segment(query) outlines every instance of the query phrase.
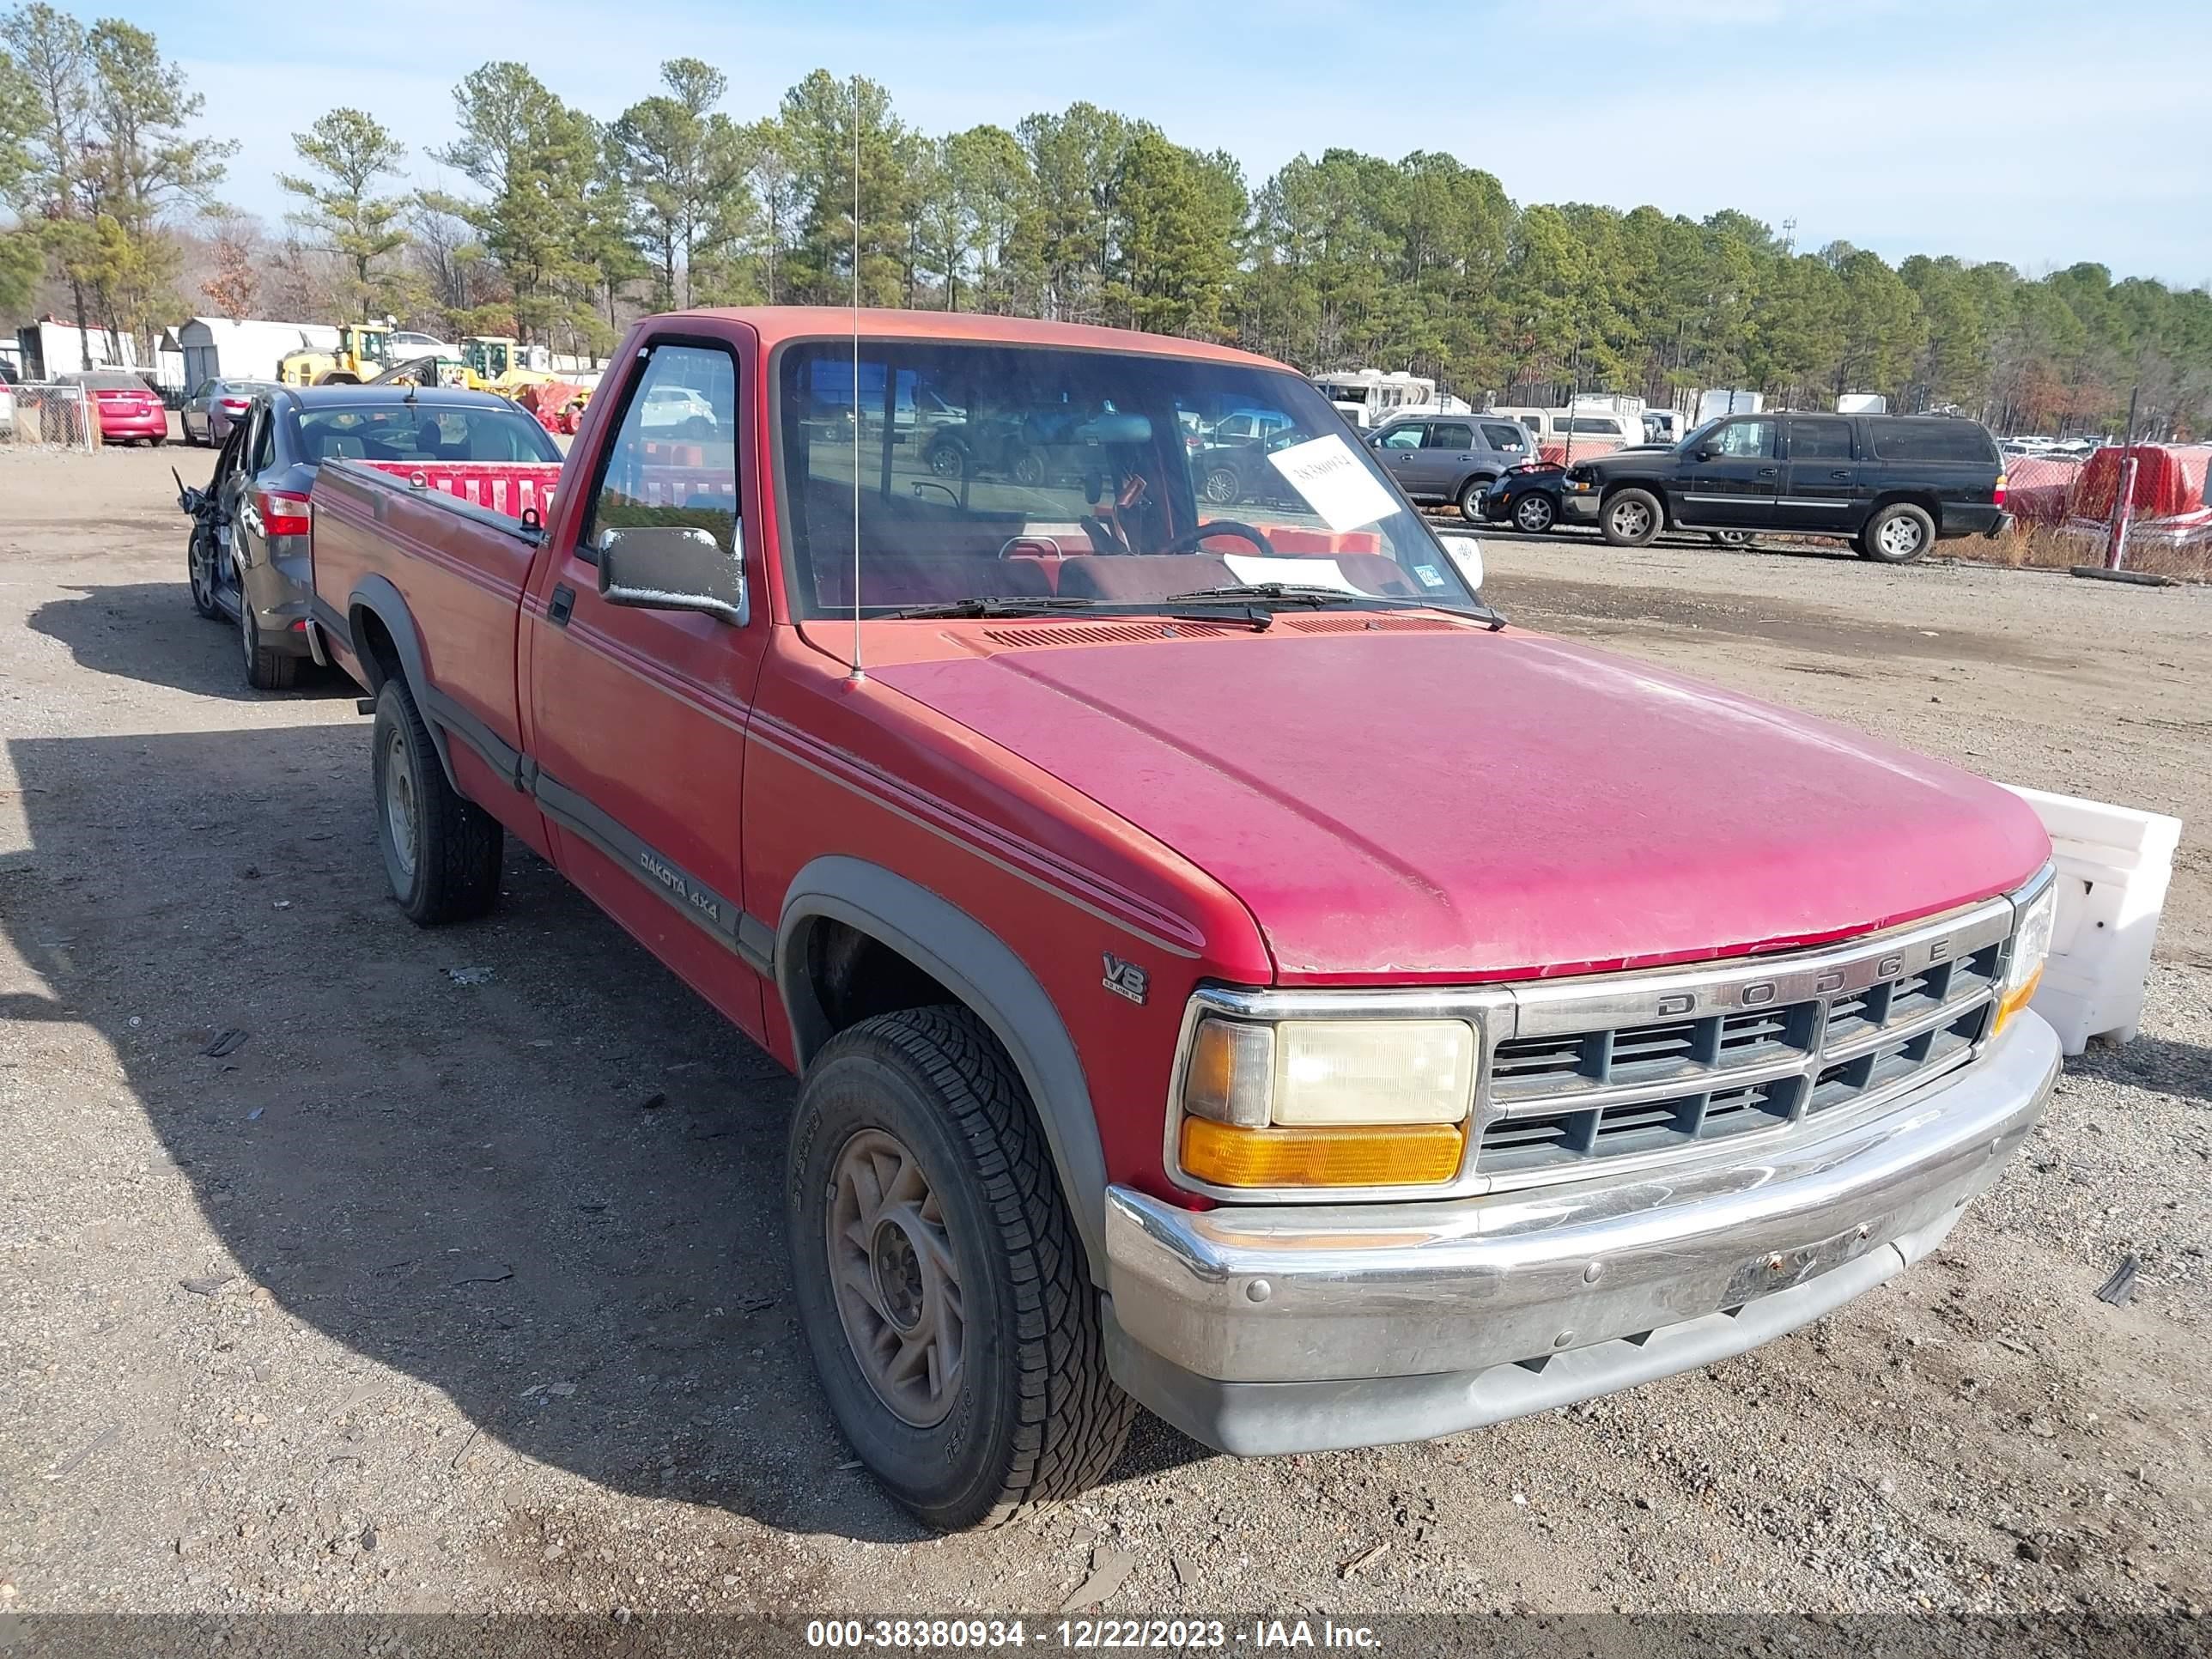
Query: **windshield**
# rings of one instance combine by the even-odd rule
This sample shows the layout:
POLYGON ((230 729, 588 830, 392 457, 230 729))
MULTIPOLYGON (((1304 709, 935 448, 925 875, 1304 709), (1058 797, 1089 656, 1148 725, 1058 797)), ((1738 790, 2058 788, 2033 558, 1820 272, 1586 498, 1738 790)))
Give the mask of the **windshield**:
POLYGON ((557 462, 560 453, 537 421, 514 409, 439 407, 394 398, 390 404, 349 402, 343 405, 301 410, 297 416, 298 454, 312 465, 336 458, 376 462, 557 462))
POLYGON ((801 619, 852 615, 856 562, 862 614, 971 600, 1030 599, 1139 608, 1217 588, 1284 586, 1343 594, 1346 605, 1392 599, 1471 609, 1479 604, 1436 539, 1314 386, 1286 371, 1139 354, 958 343, 862 342, 856 388, 852 342, 828 341, 784 347, 777 368, 779 448, 792 605, 801 619), (859 460, 859 556, 854 549, 856 443, 859 460))

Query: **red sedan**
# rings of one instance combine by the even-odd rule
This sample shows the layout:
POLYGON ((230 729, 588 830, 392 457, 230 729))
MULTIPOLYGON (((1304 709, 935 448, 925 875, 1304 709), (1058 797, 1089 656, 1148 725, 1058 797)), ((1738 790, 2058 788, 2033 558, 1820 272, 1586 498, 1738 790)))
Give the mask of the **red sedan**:
POLYGON ((137 375, 120 370, 93 370, 69 377, 84 388, 96 410, 103 442, 143 441, 158 447, 168 435, 167 414, 159 396, 137 375))

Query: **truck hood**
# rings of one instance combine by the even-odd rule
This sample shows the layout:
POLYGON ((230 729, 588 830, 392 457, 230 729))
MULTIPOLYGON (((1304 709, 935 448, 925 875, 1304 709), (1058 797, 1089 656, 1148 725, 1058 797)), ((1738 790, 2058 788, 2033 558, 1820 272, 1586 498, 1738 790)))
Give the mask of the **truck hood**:
POLYGON ((1483 979, 1653 965, 1810 944, 1929 915, 2017 886, 2050 855, 2046 834, 2025 803, 1975 775, 1838 726, 1588 648, 1522 631, 1428 630, 1412 617, 1340 633, 1346 617, 1283 617, 1267 634, 1093 647, 1024 646, 988 657, 887 665, 874 677, 1059 777, 1208 872, 1249 908, 1285 980, 1483 979))

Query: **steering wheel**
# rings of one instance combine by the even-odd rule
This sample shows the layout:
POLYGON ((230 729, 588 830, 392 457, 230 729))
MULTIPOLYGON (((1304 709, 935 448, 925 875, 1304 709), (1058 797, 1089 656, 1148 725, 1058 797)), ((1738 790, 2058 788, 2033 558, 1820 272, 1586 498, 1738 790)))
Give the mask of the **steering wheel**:
POLYGON ((1248 541, 1267 556, 1277 556, 1277 551, 1261 532, 1250 525, 1239 521, 1224 520, 1210 521, 1177 537, 1158 551, 1164 556, 1198 551, 1206 539, 1218 535, 1231 535, 1248 541))

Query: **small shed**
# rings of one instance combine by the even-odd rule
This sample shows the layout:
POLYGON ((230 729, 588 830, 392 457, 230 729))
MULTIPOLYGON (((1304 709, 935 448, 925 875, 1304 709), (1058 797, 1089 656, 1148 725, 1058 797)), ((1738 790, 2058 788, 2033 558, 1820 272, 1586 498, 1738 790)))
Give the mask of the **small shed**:
POLYGON ((257 319, 197 317, 188 319, 175 331, 187 391, 212 378, 273 380, 283 356, 302 349, 336 350, 340 335, 336 326, 257 319))

